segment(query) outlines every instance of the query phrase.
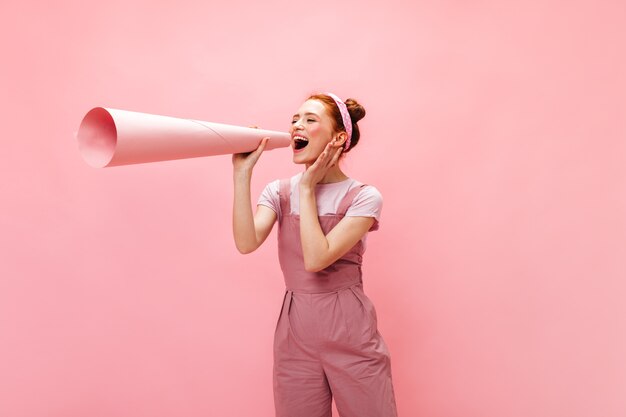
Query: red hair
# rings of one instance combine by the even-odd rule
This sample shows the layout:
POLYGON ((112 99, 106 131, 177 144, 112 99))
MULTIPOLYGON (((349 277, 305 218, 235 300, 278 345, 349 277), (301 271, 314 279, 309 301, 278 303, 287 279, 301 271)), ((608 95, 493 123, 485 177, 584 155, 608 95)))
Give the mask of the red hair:
MULTIPOLYGON (((364 107, 355 100, 351 98, 344 101, 349 112, 352 123, 352 134, 349 148, 343 151, 344 154, 349 151, 357 145, 360 137, 360 132, 357 123, 360 120, 364 117, 366 113, 364 107)), ((333 98, 325 94, 314 94, 309 96, 308 100, 315 100, 319 101, 323 104, 331 118, 333 123, 334 131, 345 131, 345 129, 339 108, 333 98)))

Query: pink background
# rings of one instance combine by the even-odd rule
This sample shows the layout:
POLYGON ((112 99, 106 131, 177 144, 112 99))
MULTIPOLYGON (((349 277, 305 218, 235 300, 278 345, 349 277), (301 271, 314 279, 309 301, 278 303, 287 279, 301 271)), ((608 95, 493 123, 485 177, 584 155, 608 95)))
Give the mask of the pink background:
MULTIPOLYGON (((626 7, 624 1, 387 1, 372 7, 361 1, 259 2, 232 0, 226 2, 126 1, 96 2, 4 2, 0 8, 0 116, 3 126, 0 225, 0 415, 9 417, 70 416, 272 416, 271 353, 273 331, 284 289, 277 261, 275 231, 258 253, 238 255, 231 237, 231 161, 226 156, 93 170, 82 161, 73 136, 84 114, 94 105, 287 131, 291 115, 310 92, 329 90, 361 100, 369 113, 361 124, 362 141, 344 164, 349 175, 377 186, 386 198, 380 231, 371 234, 364 269, 365 289, 377 306, 381 331, 390 346, 400 416, 449 417, 620 417, 626 415, 626 7)), ((255 171, 253 198, 268 181, 298 172, 287 149, 266 152, 255 171)))

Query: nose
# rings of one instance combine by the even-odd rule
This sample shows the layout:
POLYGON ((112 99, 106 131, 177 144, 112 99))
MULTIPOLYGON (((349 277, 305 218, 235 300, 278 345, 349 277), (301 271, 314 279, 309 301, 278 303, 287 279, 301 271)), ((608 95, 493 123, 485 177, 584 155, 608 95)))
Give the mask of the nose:
POLYGON ((292 124, 292 129, 295 130, 301 130, 303 127, 300 120, 297 120, 296 122, 292 124))

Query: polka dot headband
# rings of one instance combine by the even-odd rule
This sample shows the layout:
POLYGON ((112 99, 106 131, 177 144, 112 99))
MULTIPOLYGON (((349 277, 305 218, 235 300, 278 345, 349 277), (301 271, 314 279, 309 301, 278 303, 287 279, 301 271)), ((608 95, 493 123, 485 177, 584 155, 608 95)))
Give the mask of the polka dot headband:
POLYGON ((346 104, 338 97, 332 93, 326 92, 325 94, 329 96, 334 100, 338 107, 340 111, 342 119, 347 135, 347 139, 345 143, 344 149, 349 149, 351 140, 352 132, 352 124, 351 120, 346 104))

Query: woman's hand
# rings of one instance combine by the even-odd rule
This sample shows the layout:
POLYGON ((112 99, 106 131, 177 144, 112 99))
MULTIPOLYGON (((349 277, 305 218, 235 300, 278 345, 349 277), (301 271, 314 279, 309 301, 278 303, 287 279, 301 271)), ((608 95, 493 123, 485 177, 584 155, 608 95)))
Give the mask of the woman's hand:
POLYGON ((269 137, 264 137, 259 145, 256 150, 251 152, 234 154, 232 156, 232 161, 235 172, 251 172, 258 160, 265 147, 269 137))
POLYGON ((313 164, 306 170, 301 179, 300 186, 308 187, 312 188, 322 180, 330 168, 336 164, 343 149, 340 145, 337 149, 334 149, 335 139, 328 143, 324 150, 318 157, 314 164, 313 164))

